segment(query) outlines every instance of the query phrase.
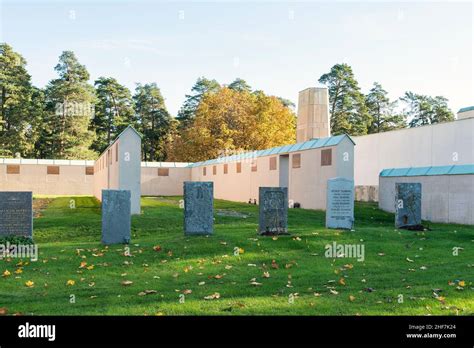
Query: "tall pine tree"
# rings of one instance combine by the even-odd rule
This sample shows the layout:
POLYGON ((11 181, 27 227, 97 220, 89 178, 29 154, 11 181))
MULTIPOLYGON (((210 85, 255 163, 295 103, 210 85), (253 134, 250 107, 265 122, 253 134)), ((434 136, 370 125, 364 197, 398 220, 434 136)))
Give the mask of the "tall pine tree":
POLYGON ((31 140, 32 129, 31 124, 30 109, 33 90, 30 80, 30 76, 26 69, 26 60, 6 43, 0 44, 0 156, 5 156, 10 157, 19 155, 23 157, 29 155, 33 149, 33 144, 31 140))
POLYGON ((59 75, 58 79, 51 80, 46 89, 46 101, 47 117, 42 139, 44 143, 45 152, 42 156, 61 159, 92 159, 98 154, 90 149, 95 137, 93 132, 89 130, 90 121, 93 116, 93 109, 95 101, 95 95, 93 87, 88 84, 89 74, 85 66, 81 65, 72 51, 64 51, 61 55, 55 69, 59 75))
POLYGON ((441 96, 432 97, 430 96, 422 95, 411 92, 406 92, 404 96, 400 99, 407 104, 407 113, 410 120, 409 126, 414 127, 450 121, 454 121, 454 115, 447 105, 448 99, 441 96))
POLYGON ((394 112, 398 102, 391 102, 386 91, 382 88, 381 84, 375 82, 372 88, 366 98, 366 102, 367 108, 372 120, 368 130, 369 133, 378 133, 392 130, 406 127, 405 114, 394 112))
POLYGON ((95 108, 95 114, 91 124, 91 129, 96 133, 96 139, 91 147, 95 151, 101 153, 115 138, 122 131, 129 125, 135 125, 133 103, 133 101, 130 90, 118 83, 116 79, 101 77, 95 81, 97 101, 95 108))
POLYGON ((326 85, 329 91, 329 96, 331 123, 331 133, 335 135, 341 134, 358 135, 367 134, 371 118, 367 111, 365 103, 364 96, 361 92, 351 67, 346 64, 336 64, 331 68, 330 72, 325 74, 320 77, 319 82, 326 85))
POLYGON ((166 109, 163 97, 160 90, 155 83, 142 85, 138 84, 136 88, 134 97, 138 129, 143 134, 142 147, 142 156, 145 161, 162 161, 166 159, 165 146, 172 124, 172 118, 166 109))

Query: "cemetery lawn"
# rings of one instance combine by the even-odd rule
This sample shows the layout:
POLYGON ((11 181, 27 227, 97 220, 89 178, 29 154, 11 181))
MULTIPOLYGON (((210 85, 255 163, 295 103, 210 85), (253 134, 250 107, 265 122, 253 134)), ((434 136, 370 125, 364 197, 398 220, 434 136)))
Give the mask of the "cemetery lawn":
POLYGON ((124 256, 124 245, 101 246, 101 220, 99 204, 93 197, 75 197, 76 209, 69 209, 70 197, 36 198, 35 206, 42 210, 34 218, 34 238, 39 247, 38 262, 14 259, 0 260, 0 313, 31 315, 458 315, 474 315, 474 234, 472 226, 444 224, 428 224, 432 231, 418 232, 394 229, 394 215, 377 210, 376 204, 357 203, 355 209, 356 222, 355 231, 326 230, 324 226, 325 214, 321 211, 294 209, 289 210, 289 228, 291 235, 275 238, 257 236, 258 206, 219 200, 215 201, 215 235, 208 237, 184 237, 183 232, 183 212, 179 205, 180 197, 142 197, 142 215, 132 217, 132 233, 131 256, 124 256), (360 262, 355 258, 325 258, 325 244, 359 244, 365 247, 365 260, 360 262), (453 247, 461 247, 458 257, 453 255, 453 247))

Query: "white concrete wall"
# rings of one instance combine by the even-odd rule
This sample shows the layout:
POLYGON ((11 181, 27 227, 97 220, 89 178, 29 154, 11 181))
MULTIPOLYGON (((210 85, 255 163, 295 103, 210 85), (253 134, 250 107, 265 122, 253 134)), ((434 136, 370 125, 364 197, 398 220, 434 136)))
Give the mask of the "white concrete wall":
POLYGON ((92 195, 94 175, 85 175, 86 167, 93 167, 93 161, 44 160, 22 159, 0 159, 0 191, 32 191, 34 195, 92 195), (60 175, 47 175, 47 169, 48 165, 52 165, 59 166, 60 175), (7 174, 7 165, 20 165, 20 174, 7 174))
MULTIPOLYGON (((326 194, 327 180, 338 176, 353 179, 353 172, 354 146, 349 138, 344 138, 337 146, 333 146, 294 152, 289 153, 289 194, 288 198, 295 203, 300 203, 302 208, 326 210, 326 194), (332 149, 332 164, 328 166, 321 166, 321 150, 332 149), (296 153, 301 155, 301 168, 293 168, 293 157, 296 153), (342 157, 346 152, 348 156, 348 161, 343 161, 342 157)), ((272 155, 259 157, 253 160, 257 162, 257 172, 251 172, 252 160, 241 160, 242 172, 236 173, 237 162, 228 162, 228 174, 224 174, 224 163, 220 163, 205 166, 207 175, 203 175, 203 166, 192 167, 192 181, 214 181, 214 194, 215 198, 235 201, 246 202, 250 199, 258 199, 259 187, 278 187, 280 183, 280 173, 283 154, 275 155, 277 159, 277 170, 270 170, 270 159, 272 155), (216 174, 212 174, 214 165, 216 166, 216 174)))
POLYGON ((191 173, 191 181, 210 181, 214 182, 214 197, 218 199, 223 199, 244 202, 248 202, 249 199, 258 199, 258 191, 260 186, 279 186, 279 169, 278 156, 276 156, 277 160, 277 170, 269 170, 269 158, 274 156, 267 157, 259 157, 252 160, 244 160, 240 161, 241 165, 241 173, 237 173, 237 162, 228 162, 215 164, 216 168, 216 175, 213 174, 213 165, 193 167, 191 173), (257 164, 257 171, 252 173, 251 169, 254 160, 257 164), (228 174, 224 174, 224 165, 228 164, 228 174), (206 167, 206 175, 203 174, 203 167, 206 167))
POLYGON ((459 112, 457 114, 457 119, 474 118, 474 110, 467 110, 469 111, 459 112))
POLYGON ((129 190, 131 193, 131 214, 141 214, 141 137, 133 128, 129 127, 123 131, 119 137, 118 142, 118 189, 123 190, 129 190))
POLYGON ((290 176, 289 199, 294 201, 300 203, 302 208, 326 210, 326 196, 327 180, 331 178, 337 177, 336 147, 325 147, 316 149, 297 152, 301 154, 301 168, 292 168, 292 161, 290 153, 290 176), (321 150, 332 149, 332 165, 328 166, 321 166, 321 150))
POLYGON ((422 183, 422 219, 434 222, 467 224, 474 225, 474 175, 441 175, 439 176, 423 176, 401 177, 380 177, 379 196, 379 208, 386 211, 395 212, 395 183, 422 183))
POLYGON ((101 155, 95 163, 94 195, 98 200, 102 199, 102 189, 110 189, 131 190, 131 210, 132 214, 140 214, 141 180, 141 137, 132 127, 127 127, 116 139, 101 155))
POLYGON ((439 124, 356 137, 352 138, 356 142, 355 153, 355 185, 378 186, 378 178, 381 171, 387 168, 398 168, 432 166, 470 164, 474 164, 474 117, 460 120, 439 124))
MULTIPOLYGON (((95 161, 38 160, 34 159, 0 159, 0 191, 32 191, 34 195, 95 195, 100 201, 102 188, 118 189, 118 166, 116 162, 115 152, 117 148, 112 147, 112 164, 105 168, 107 155, 101 156, 102 159, 95 161), (47 175, 47 165, 58 165, 60 169, 60 175, 47 175), (7 174, 7 164, 20 165, 20 174, 7 174), (94 167, 95 175, 86 175, 86 167, 94 167), (110 184, 108 184, 108 170, 110 170, 110 184)), ((191 168, 187 167, 189 163, 149 162, 142 162, 141 167, 141 195, 183 195, 183 182, 191 180, 191 168), (158 176, 158 167, 169 168, 169 177, 158 176)))
POLYGON ((191 168, 174 164, 156 162, 154 163, 149 163, 143 162, 141 172, 141 195, 163 196, 183 195, 183 185, 184 181, 191 181, 191 168), (169 176, 158 176, 158 168, 167 168, 169 172, 169 176))

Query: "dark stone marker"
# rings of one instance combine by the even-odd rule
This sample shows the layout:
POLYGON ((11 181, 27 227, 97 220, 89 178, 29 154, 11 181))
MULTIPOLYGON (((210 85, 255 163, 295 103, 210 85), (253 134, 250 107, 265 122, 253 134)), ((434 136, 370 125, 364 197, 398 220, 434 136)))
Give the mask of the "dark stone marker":
POLYGON ((107 245, 112 244, 118 244, 129 243, 131 238, 131 194, 129 190, 102 190, 102 243, 107 245))
POLYGON ((0 192, 0 236, 22 236, 32 238, 33 226, 32 192, 0 192))
POLYGON ((421 183, 396 183, 395 214, 395 224, 396 228, 405 228, 413 226, 421 226, 421 207, 422 187, 421 183))
POLYGON ((185 235, 211 235, 213 232, 213 182, 184 182, 184 202, 185 206, 184 215, 184 231, 185 235))
POLYGON ((287 222, 288 212, 288 189, 285 187, 259 187, 259 235, 269 235, 288 234, 288 226, 287 222))
POLYGON ((353 227, 354 219, 354 182, 355 181, 343 178, 335 178, 327 180, 327 191, 326 214, 326 228, 341 229, 350 229, 353 227))

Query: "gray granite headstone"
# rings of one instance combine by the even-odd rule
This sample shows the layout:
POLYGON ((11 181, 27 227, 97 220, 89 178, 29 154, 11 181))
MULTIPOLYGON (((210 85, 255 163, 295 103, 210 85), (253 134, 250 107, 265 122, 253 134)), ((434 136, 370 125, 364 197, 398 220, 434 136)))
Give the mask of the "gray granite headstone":
POLYGON ((288 189, 285 187, 259 187, 259 234, 263 235, 286 234, 288 233, 288 189))
POLYGON ((185 206, 184 213, 184 231, 185 235, 209 235, 213 233, 213 182, 184 182, 184 202, 185 206))
POLYGON ((327 190, 326 213, 326 228, 343 229, 350 229, 353 227, 354 219, 354 182, 355 181, 343 178, 335 178, 327 180, 327 190))
POLYGON ((396 183, 395 186, 396 191, 395 196, 395 224, 396 228, 415 226, 421 226, 421 207, 422 187, 422 183, 396 183))
POLYGON ((0 192, 0 236, 22 236, 32 238, 33 226, 32 192, 0 192))
POLYGON ((112 244, 118 244, 129 243, 131 238, 131 194, 129 190, 102 190, 102 243, 107 245, 112 244))

